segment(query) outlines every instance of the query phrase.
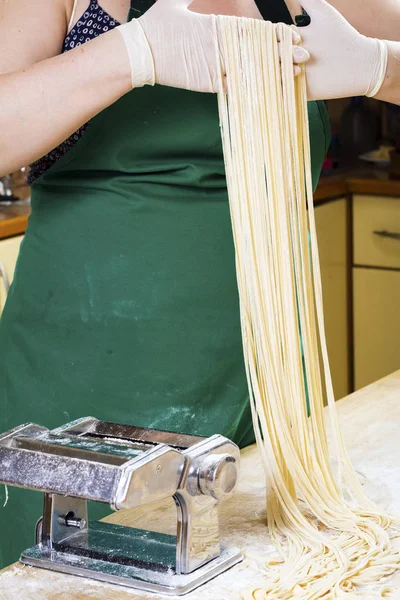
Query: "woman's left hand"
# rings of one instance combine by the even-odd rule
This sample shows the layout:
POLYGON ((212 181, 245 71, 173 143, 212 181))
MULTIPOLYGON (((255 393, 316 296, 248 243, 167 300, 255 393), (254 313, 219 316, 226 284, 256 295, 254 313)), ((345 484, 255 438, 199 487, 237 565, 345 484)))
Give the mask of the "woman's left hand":
POLYGON ((303 28, 298 29, 303 41, 303 47, 310 53, 311 57, 306 66, 307 86, 309 100, 323 100, 356 96, 373 96, 377 94, 384 81, 387 67, 387 47, 385 42, 362 35, 346 21, 344 17, 325 0, 302 0, 302 5, 311 18, 311 24, 303 28))

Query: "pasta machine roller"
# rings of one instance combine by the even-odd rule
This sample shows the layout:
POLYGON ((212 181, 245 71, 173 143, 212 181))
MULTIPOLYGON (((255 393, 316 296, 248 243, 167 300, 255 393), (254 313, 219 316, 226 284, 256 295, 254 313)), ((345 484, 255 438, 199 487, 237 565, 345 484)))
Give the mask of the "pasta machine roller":
POLYGON ((219 501, 229 497, 235 488, 239 467, 239 450, 234 443, 220 435, 205 438, 100 421, 92 417, 86 417, 52 430, 33 424, 26 424, 0 435, 0 483, 44 492, 44 509, 36 527, 36 545, 22 553, 21 561, 26 564, 168 595, 182 595, 201 585, 242 560, 240 550, 220 547, 218 509, 219 501), (144 506, 172 497, 178 510, 176 536, 102 522, 88 521, 87 501, 106 503, 114 510, 130 509, 144 506))

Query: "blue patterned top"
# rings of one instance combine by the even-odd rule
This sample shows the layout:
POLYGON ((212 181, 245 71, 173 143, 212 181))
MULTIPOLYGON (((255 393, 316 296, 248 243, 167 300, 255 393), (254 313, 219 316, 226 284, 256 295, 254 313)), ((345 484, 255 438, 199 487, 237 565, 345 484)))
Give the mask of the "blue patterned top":
MULTIPOLYGON (((99 6, 97 0, 91 0, 87 9, 68 34, 64 41, 62 54, 91 40, 108 31, 113 29, 120 24, 99 6)), ((27 179, 29 186, 59 159, 71 149, 83 135, 90 123, 90 121, 83 125, 74 133, 57 147, 41 158, 30 165, 30 171, 27 179)))

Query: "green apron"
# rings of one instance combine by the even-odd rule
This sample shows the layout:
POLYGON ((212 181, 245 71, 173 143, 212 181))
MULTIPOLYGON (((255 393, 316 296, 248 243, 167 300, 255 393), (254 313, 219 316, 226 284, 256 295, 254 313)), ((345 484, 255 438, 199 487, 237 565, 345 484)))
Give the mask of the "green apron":
MULTIPOLYGON (((81 140, 32 185, 32 213, 17 263, 15 277, 0 324, 0 383, 1 405, 0 432, 30 421, 52 428, 73 419, 89 415, 105 420, 208 436, 218 432, 244 446, 254 441, 243 360, 233 245, 223 161, 216 96, 157 86, 133 90, 94 118, 81 140)), ((10 488, 8 504, 2 508, 6 492, 0 487, 0 567, 18 559, 21 550, 33 544, 34 523, 41 514, 41 494, 10 488)), ((309 103, 314 181, 316 185, 329 140, 329 128, 324 104, 309 103)))

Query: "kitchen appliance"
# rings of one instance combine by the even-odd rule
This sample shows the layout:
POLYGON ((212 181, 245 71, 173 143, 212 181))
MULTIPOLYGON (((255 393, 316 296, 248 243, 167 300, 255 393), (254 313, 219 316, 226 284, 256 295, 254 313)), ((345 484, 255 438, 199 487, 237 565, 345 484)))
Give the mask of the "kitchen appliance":
POLYGON ((44 492, 43 514, 36 527, 36 545, 22 553, 21 561, 26 564, 168 595, 182 595, 215 577, 243 559, 239 549, 221 547, 218 517, 219 503, 233 493, 238 478, 240 454, 236 445, 220 434, 207 438, 103 422, 90 416, 51 430, 31 423, 23 425, 0 435, 0 483, 44 492), (106 503, 114 510, 133 509, 171 497, 175 500, 177 511, 177 532, 174 536, 102 522, 88 522, 87 501, 106 503))

